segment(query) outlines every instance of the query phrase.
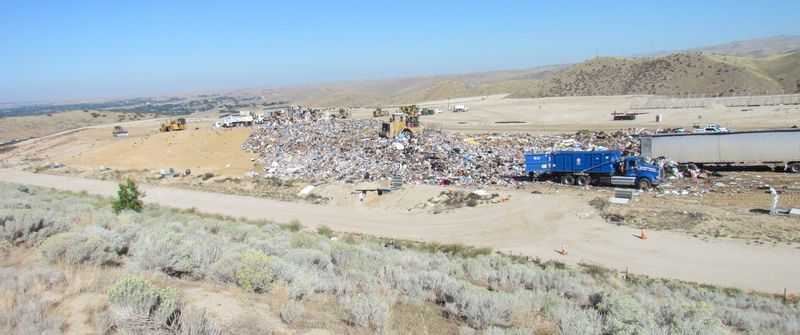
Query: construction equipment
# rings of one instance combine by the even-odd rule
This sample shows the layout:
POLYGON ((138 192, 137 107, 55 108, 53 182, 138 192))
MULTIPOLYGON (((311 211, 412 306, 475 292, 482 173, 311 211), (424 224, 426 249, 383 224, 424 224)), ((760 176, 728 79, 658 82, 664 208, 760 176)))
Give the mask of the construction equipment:
POLYGON ((420 110, 417 105, 410 105, 406 106, 401 106, 400 108, 400 112, 407 115, 420 115, 420 110))
POLYGON ((374 110, 373 113, 373 117, 377 117, 388 116, 389 114, 389 112, 384 110, 381 108, 376 108, 375 112, 374 110))
POLYGON ((120 126, 114 126, 112 133, 113 136, 116 137, 121 137, 128 136, 128 131, 124 128, 120 126))
POLYGON ((469 108, 464 105, 455 105, 453 108, 453 112, 468 112, 469 110, 469 108))
POLYGON ((657 186, 661 180, 661 170, 658 165, 646 164, 642 157, 634 156, 623 157, 620 151, 605 150, 607 151, 560 151, 543 154, 525 154, 525 170, 530 173, 532 179, 538 174, 542 177, 550 177, 568 185, 585 186, 590 183, 601 184, 635 186, 641 189, 648 189, 652 186, 657 186))
POLYGON ((414 106, 405 106, 401 108, 402 113, 394 113, 389 122, 383 122, 379 136, 387 138, 394 138, 400 136, 409 138, 421 133, 423 129, 419 122, 419 109, 414 106))
POLYGON ((188 126, 187 125, 185 118, 179 118, 175 120, 169 120, 169 121, 162 124, 161 124, 160 128, 160 132, 164 132, 177 131, 186 130, 188 126))

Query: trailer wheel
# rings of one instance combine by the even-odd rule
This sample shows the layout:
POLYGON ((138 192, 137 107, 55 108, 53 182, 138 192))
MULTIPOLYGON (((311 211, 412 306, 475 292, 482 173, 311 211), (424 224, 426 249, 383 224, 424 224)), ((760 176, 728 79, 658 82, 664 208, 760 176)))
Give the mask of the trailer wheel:
POLYGON ((637 181, 637 187, 642 190, 648 190, 650 189, 652 185, 649 179, 645 178, 642 178, 637 181))
POLYGON ((575 185, 580 186, 586 186, 589 182, 588 178, 586 176, 580 175, 582 176, 577 176, 575 179, 575 185))
POLYGON ((795 162, 788 165, 788 171, 792 173, 800 173, 800 162, 795 162))
POLYGON ((563 175, 561 179, 562 183, 566 185, 573 185, 575 182, 575 178, 573 175, 569 174, 565 175, 563 175))

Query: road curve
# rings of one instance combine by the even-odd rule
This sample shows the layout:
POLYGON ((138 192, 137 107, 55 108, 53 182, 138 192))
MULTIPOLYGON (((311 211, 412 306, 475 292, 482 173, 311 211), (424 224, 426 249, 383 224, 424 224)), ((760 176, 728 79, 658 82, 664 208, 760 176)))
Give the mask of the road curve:
MULTIPOLYGON (((735 239, 716 239, 706 242, 680 233, 651 231, 647 240, 638 239, 639 230, 604 223, 591 207, 565 195, 531 195, 498 205, 469 208, 437 215, 396 213, 380 209, 342 207, 278 201, 259 198, 145 185, 140 186, 146 193, 145 202, 178 208, 194 208, 202 212, 249 218, 287 222, 296 219, 307 226, 325 225, 335 230, 402 239, 486 246, 508 253, 558 260, 570 264, 584 262, 639 274, 776 293, 783 292, 785 287, 790 293, 800 293, 800 249, 787 245, 773 246, 750 245, 735 239), (562 243, 566 243, 569 252, 567 256, 558 255, 562 243)), ((111 196, 116 194, 117 182, 29 173, 12 169, 0 169, 0 181, 111 196)))

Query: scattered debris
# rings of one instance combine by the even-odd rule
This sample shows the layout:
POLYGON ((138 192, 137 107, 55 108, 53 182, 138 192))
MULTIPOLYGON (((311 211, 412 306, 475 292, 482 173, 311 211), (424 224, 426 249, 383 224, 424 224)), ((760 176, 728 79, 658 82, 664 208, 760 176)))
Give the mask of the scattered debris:
POLYGON ((305 197, 309 195, 315 188, 317 186, 313 185, 308 185, 306 186, 297 193, 298 197, 305 197))
POLYGON ((263 125, 257 126, 250 138, 243 146, 245 151, 261 153, 256 162, 264 165, 265 176, 286 179, 305 179, 311 181, 327 181, 352 182, 386 180, 397 173, 408 183, 419 184, 477 186, 489 185, 516 186, 525 175, 523 153, 578 149, 589 150, 617 149, 627 154, 638 153, 638 133, 634 130, 609 133, 583 130, 571 135, 541 135, 489 133, 467 135, 448 131, 426 129, 417 136, 392 138, 378 137, 379 121, 367 120, 346 120, 332 119, 312 110, 292 113, 273 112, 263 125))
POLYGON ((633 200, 634 196, 634 192, 632 189, 628 189, 614 188, 614 195, 609 200, 610 203, 619 204, 626 204, 633 200))

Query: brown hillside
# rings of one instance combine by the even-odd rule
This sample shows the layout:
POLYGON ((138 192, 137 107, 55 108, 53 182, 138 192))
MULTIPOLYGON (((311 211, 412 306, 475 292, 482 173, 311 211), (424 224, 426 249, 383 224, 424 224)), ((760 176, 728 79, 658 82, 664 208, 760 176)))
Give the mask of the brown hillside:
POLYGON ((800 56, 796 53, 760 59, 690 53, 679 53, 661 57, 627 58, 616 58, 606 57, 596 58, 570 67, 543 82, 540 87, 527 88, 514 92, 513 96, 524 97, 612 95, 641 94, 672 95, 699 94, 720 95, 777 93, 794 92, 798 89, 790 89, 800 77, 792 67, 800 56))
POLYGON ((86 110, 88 111, 72 111, 38 115, 0 118, 0 141, 5 141, 18 138, 37 137, 51 134, 66 130, 90 126, 144 119, 154 118, 155 116, 151 114, 137 113, 123 113, 117 112, 86 110))
POLYGON ((754 60, 755 66, 767 75, 774 79, 783 86, 785 93, 800 93, 800 51, 792 53, 754 60))

